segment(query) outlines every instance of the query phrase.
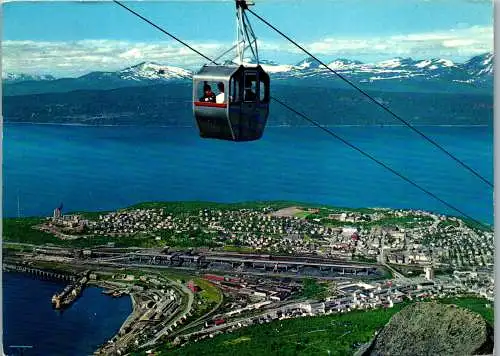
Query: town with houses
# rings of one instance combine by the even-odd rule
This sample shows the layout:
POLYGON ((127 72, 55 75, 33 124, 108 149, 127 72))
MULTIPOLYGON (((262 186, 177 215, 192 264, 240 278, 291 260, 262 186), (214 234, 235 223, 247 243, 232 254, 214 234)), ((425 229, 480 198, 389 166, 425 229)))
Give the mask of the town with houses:
POLYGON ((296 255, 313 255, 345 259, 360 257, 400 265, 424 265, 431 264, 439 267, 459 268, 492 269, 494 261, 494 231, 466 225, 462 219, 415 210, 370 209, 370 213, 353 212, 331 213, 328 208, 300 209, 295 207, 276 210, 270 208, 229 210, 205 209, 192 213, 173 214, 161 209, 133 209, 98 215, 97 219, 86 219, 79 215, 63 215, 57 207, 53 216, 38 228, 53 233, 63 238, 79 238, 87 236, 103 236, 114 237, 117 241, 139 235, 145 239, 164 240, 171 242, 187 238, 192 241, 190 247, 214 247, 237 246, 247 251, 296 255), (200 239, 203 244, 196 246, 200 239))
MULTIPOLYGON (((66 245, 46 244, 22 251, 16 250, 5 255, 4 268, 38 273, 45 266, 71 266, 71 273, 76 274, 74 285, 82 281, 102 287, 110 297, 131 296, 134 310, 115 336, 97 350, 96 354, 122 355, 134 350, 152 351, 159 345, 168 342, 171 347, 178 347, 251 325, 269 323, 276 320, 381 308, 390 308, 407 301, 436 299, 456 296, 471 295, 486 299, 493 309, 494 288, 493 267, 494 250, 493 229, 457 218, 418 210, 380 209, 346 209, 278 204, 256 204, 254 208, 228 204, 201 207, 153 204, 104 213, 63 214, 59 207, 54 210, 53 216, 43 219, 31 228, 54 236, 66 245), (88 247, 71 247, 72 241, 89 241, 88 247), (100 245, 92 245, 90 241, 99 241, 100 245), (132 247, 125 242, 134 240, 132 247)), ((81 283, 71 289, 74 299, 83 287, 81 283)), ((59 301, 61 294, 54 296, 53 301, 59 301)))

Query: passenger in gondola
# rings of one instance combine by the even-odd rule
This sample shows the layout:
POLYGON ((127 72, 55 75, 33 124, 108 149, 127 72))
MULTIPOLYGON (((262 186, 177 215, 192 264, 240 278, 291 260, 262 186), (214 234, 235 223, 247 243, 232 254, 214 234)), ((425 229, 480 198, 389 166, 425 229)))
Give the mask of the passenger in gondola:
POLYGON ((251 82, 246 82, 245 85, 245 101, 255 101, 257 98, 256 93, 252 90, 252 86, 251 82))
POLYGON ((205 102, 210 102, 214 103, 216 102, 216 98, 215 93, 212 92, 211 87, 210 85, 205 82, 203 89, 204 93, 203 97, 200 98, 200 101, 205 102))
POLYGON ((216 102, 217 104, 221 104, 224 103, 225 99, 224 88, 224 83, 220 82, 217 85, 219 92, 219 93, 216 97, 216 102))

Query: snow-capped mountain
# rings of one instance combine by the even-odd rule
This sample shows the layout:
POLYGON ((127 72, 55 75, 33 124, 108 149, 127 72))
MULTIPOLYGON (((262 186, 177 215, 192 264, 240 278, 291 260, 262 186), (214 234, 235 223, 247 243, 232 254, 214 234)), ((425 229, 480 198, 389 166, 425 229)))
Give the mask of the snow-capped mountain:
MULTIPOLYGON (((287 64, 280 64, 273 61, 267 60, 259 60, 259 63, 264 70, 270 74, 283 73, 289 72, 293 70, 295 66, 287 64)), ((256 61, 252 58, 243 58, 243 65, 256 65, 256 61)), ((233 64, 233 65, 237 63, 237 59, 233 59, 232 61, 226 61, 225 64, 233 64)))
POLYGON ((323 66, 313 58, 311 57, 309 57, 305 59, 296 64, 295 67, 298 69, 308 70, 317 69, 323 66))
MULTIPOLYGON (((44 93, 50 92, 54 93, 59 92, 67 92, 77 90, 106 90, 127 87, 135 87, 166 83, 189 83, 191 79, 192 75, 190 71, 183 68, 150 62, 143 62, 136 65, 132 66, 116 71, 98 71, 89 73, 76 78, 64 78, 49 80, 42 80, 42 77, 28 80, 4 81, 3 91, 3 95, 20 95, 44 93)), ((18 78, 22 78, 24 74, 17 74, 18 78)))
POLYGON ((192 74, 191 72, 185 69, 178 67, 163 65, 157 63, 151 62, 144 62, 124 69, 116 73, 123 79, 128 80, 154 80, 161 79, 165 80, 174 79, 186 79, 191 78, 192 74))
POLYGON ((143 62, 136 65, 114 72, 93 72, 79 78, 110 80, 110 79, 140 82, 143 81, 157 81, 185 79, 190 79, 192 75, 190 71, 179 67, 164 65, 152 62, 143 62))
POLYGON ((435 69, 454 67, 456 66, 455 63, 449 60, 445 59, 432 59, 428 60, 423 60, 414 65, 419 68, 425 68, 431 70, 437 70, 435 69))
MULTIPOLYGON (((447 59, 438 58, 428 59, 396 58, 370 63, 342 58, 323 61, 335 72, 356 83, 365 83, 373 89, 386 90, 430 91, 434 90, 443 91, 453 90, 459 86, 466 90, 481 88, 490 92, 492 87, 494 55, 490 52, 472 58, 464 63, 455 63, 447 59)), ((193 72, 183 68, 150 62, 143 62, 136 65, 116 71, 90 73, 77 78, 56 79, 50 75, 36 76, 21 74, 4 74, 4 95, 16 95, 46 92, 60 92, 83 89, 110 89, 131 86, 145 86, 158 83, 179 82, 189 83, 193 72)), ((315 60, 309 57, 294 65, 277 63, 269 60, 261 60, 260 64, 271 76, 275 83, 298 85, 331 86, 336 84, 330 79, 336 75, 315 60)), ((255 64, 254 61, 247 59, 244 63, 255 64)))
MULTIPOLYGON (((329 68, 342 75, 360 82, 366 82, 371 83, 382 80, 387 81, 404 81, 412 78, 420 81, 439 80, 450 82, 470 83, 489 79, 493 73, 493 54, 486 54, 472 58, 464 64, 457 64, 450 60, 441 58, 423 59, 402 58, 398 57, 373 63, 365 63, 358 61, 341 58, 331 61, 324 61, 329 68)), ((279 72, 278 79, 285 80, 291 78, 319 78, 336 75, 312 58, 308 57, 295 65, 287 72, 279 72)))
POLYGON ((57 79, 54 76, 50 75, 34 75, 19 73, 21 74, 15 73, 2 73, 2 80, 6 82, 15 83, 13 82, 32 81, 36 81, 53 80, 57 79))
MULTIPOLYGON (((415 60, 411 58, 402 58, 398 57, 374 63, 364 63, 360 61, 341 58, 326 63, 331 69, 338 70, 363 71, 364 72, 370 71, 377 72, 391 70, 413 70, 425 68, 432 70, 456 66, 451 60, 441 59, 415 60)), ((303 69, 307 70, 316 69, 327 69, 318 62, 312 58, 308 57, 294 66, 297 69, 303 69)))
POLYGON ((363 64, 361 61, 351 60, 343 58, 339 58, 341 59, 336 59, 335 61, 328 63, 327 62, 329 68, 336 70, 346 70, 355 69, 359 67, 359 66, 363 64))
POLYGON ((482 76, 493 75, 494 65, 494 57, 493 53, 487 53, 473 57, 468 61, 463 64, 464 69, 472 76, 482 76))

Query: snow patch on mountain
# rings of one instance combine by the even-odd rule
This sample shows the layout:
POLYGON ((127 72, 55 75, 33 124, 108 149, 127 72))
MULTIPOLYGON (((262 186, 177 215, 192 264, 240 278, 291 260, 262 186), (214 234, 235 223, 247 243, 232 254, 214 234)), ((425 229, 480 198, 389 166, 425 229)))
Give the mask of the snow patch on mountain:
POLYGON ((451 60, 443 59, 427 59, 425 60, 420 61, 414 65, 416 66, 414 67, 421 68, 426 68, 431 70, 435 70, 441 68, 448 68, 453 67, 456 65, 451 60))
MULTIPOLYGON (((336 73, 358 82, 395 81, 411 80, 414 78, 419 81, 439 81, 443 83, 483 83, 487 85, 492 82, 493 74, 494 56, 491 52, 471 58, 467 62, 458 64, 446 59, 430 59, 394 58, 374 63, 364 63, 359 61, 342 58, 327 61, 329 68, 325 67, 312 57, 308 57, 294 65, 278 63, 267 60, 261 60, 259 64, 276 80, 285 81, 292 79, 300 79, 310 78, 318 81, 327 80, 336 73)), ((153 82, 167 82, 171 80, 189 81, 192 77, 192 72, 183 68, 151 62, 143 62, 136 65, 114 72, 93 72, 74 79, 79 80, 88 88, 88 83, 102 83, 98 85, 130 85, 147 85, 153 82)), ((56 79, 52 76, 48 75, 33 76, 22 74, 2 73, 5 83, 15 83, 30 80, 46 81, 56 79)), ((255 61, 246 58, 243 62, 247 65, 256 65, 255 61)), ((237 65, 229 61, 225 61, 226 65, 237 65)))
POLYGON ((374 67, 389 68, 395 68, 400 67, 402 66, 401 59, 399 58, 393 58, 395 59, 391 59, 379 62, 374 65, 374 67))
POLYGON ((123 79, 139 81, 144 80, 173 79, 186 79, 191 78, 192 74, 191 72, 182 68, 173 66, 163 65, 157 63, 151 62, 143 62, 138 64, 131 67, 126 68, 116 73, 123 79))
POLYGON ((484 53, 486 54, 479 55, 472 58, 464 64, 464 67, 471 75, 480 77, 485 76, 493 75, 494 69, 494 53, 484 53))
POLYGON ((53 80, 57 79, 54 76, 50 75, 35 75, 19 73, 7 73, 3 72, 2 75, 2 80, 8 82, 34 81, 46 81, 53 80))
POLYGON ((313 69, 324 68, 320 63, 313 58, 311 57, 309 57, 305 59, 296 64, 294 67, 298 69, 313 69))
POLYGON ((261 64, 261 67, 267 72, 271 74, 274 73, 278 73, 289 72, 293 70, 294 68, 294 66, 285 64, 283 65, 271 65, 261 64))
POLYGON ((338 59, 334 61, 328 64, 328 65, 331 69, 346 70, 359 68, 363 63, 359 61, 355 61, 344 59, 338 59))

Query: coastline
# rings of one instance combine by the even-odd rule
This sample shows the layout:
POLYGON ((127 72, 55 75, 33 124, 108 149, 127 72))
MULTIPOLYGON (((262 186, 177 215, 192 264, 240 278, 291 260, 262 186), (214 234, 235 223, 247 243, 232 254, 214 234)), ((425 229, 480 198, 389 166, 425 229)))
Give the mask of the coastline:
MULTIPOLYGON (((138 304, 139 304, 136 300, 136 296, 132 291, 131 293, 123 292, 120 298, 126 297, 125 296, 130 298, 132 306, 132 311, 123 322, 114 334, 104 342, 97 347, 93 354, 94 355, 101 355, 102 349, 106 347, 109 343, 116 339, 124 328, 134 320, 134 316, 138 313, 138 304)), ((92 281, 91 285, 92 284, 104 290, 108 288, 105 281, 92 281)), ((111 295, 107 297, 113 298, 111 295)))
MULTIPOLYGON (((168 128, 196 128, 196 125, 143 125, 139 123, 135 124, 96 124, 74 123, 43 122, 17 121, 4 121, 3 125, 42 125, 53 126, 86 127, 148 127, 155 128, 153 127, 168 128)), ((413 124, 412 127, 441 127, 458 128, 493 127, 492 125, 484 124, 413 124)), ((336 124, 334 125, 323 125, 321 126, 331 128, 336 127, 340 128, 345 127, 407 127, 403 124, 336 124)), ((267 128, 314 128, 317 126, 311 125, 266 125, 267 128)))
POLYGON ((321 204, 286 201, 255 201, 242 203, 176 202, 156 202, 139 203, 110 213, 103 217, 98 214, 69 215, 67 220, 57 216, 45 222, 62 229, 66 220, 82 221, 97 237, 90 243, 59 247, 54 246, 54 239, 41 234, 38 240, 29 235, 37 221, 33 219, 6 220, 6 239, 29 239, 35 243, 29 248, 6 244, 6 263, 21 264, 33 270, 39 267, 74 274, 87 270, 91 285, 108 290, 105 294, 117 297, 125 293, 131 298, 126 310, 95 351, 94 355, 169 347, 169 340, 174 342, 172 346, 211 337, 228 328, 242 328, 253 324, 282 318, 277 313, 271 315, 267 310, 257 317, 246 313, 246 307, 259 300, 275 304, 276 308, 286 308, 288 317, 295 317, 295 310, 288 310, 290 295, 293 300, 307 296, 308 307, 299 306, 300 313, 326 314, 342 311, 336 300, 326 300, 325 290, 334 282, 344 287, 346 283, 361 283, 368 289, 381 287, 387 300, 363 302, 354 295, 347 310, 392 306, 403 301, 403 297, 391 287, 394 282, 402 288, 410 288, 403 293, 410 299, 429 297, 417 287, 419 283, 432 283, 432 293, 441 298, 445 286, 452 293, 471 292, 464 286, 457 286, 454 277, 446 276, 435 282, 421 282, 434 279, 434 274, 452 273, 445 266, 485 266, 480 272, 481 294, 489 298, 492 292, 489 274, 492 251, 481 249, 481 260, 467 259, 461 255, 452 260, 444 255, 429 268, 429 250, 424 247, 416 253, 405 249, 415 241, 424 243, 425 232, 436 232, 428 238, 444 233, 462 232, 455 244, 469 243, 476 245, 493 239, 491 226, 476 225, 459 218, 431 213, 425 210, 377 208, 342 208, 321 204), (215 245, 216 249, 206 249, 218 235, 208 234, 194 236, 187 252, 186 235, 165 235, 158 240, 155 228, 163 227, 168 233, 168 227, 192 234, 191 227, 210 228, 231 219, 254 229, 238 235, 242 242, 238 244, 251 250, 235 251, 225 248, 233 246, 234 226, 224 228, 224 246, 215 245), (238 296, 242 301, 237 313, 224 311, 223 317, 212 315, 219 308, 220 288, 238 296), (137 226, 138 221, 142 223, 137 233, 145 243, 131 250, 114 245, 124 239, 126 243, 138 242, 126 234, 129 225, 137 226), (369 250, 365 247, 385 233, 393 236, 392 249, 369 250), (289 232, 281 231, 262 241, 254 238, 260 229, 269 230, 283 223, 289 224, 289 232), (318 231, 317 245, 311 245, 309 236, 286 235, 311 230, 318 231), (387 263, 396 266, 392 274, 384 272, 387 263), (331 235, 338 240, 335 251, 331 250, 331 235), (274 246, 288 246, 282 251, 274 246), (111 229, 120 226, 119 234, 111 229), (251 221, 262 221, 253 226, 251 221), (386 278, 394 281, 385 284, 386 278))
MULTIPOLYGON (((134 318, 134 313, 136 313, 138 305, 133 292, 129 293, 124 292, 120 298, 130 298, 132 306, 132 309, 130 313, 121 324, 119 327, 105 342, 101 344, 94 350, 93 354, 98 354, 99 350, 108 343, 109 340, 112 340, 119 335, 120 331, 134 318)), ((59 282, 61 285, 66 284, 71 282, 69 281, 58 277, 50 278, 43 278, 39 275, 34 274, 27 271, 10 270, 2 272, 5 273, 20 274, 26 276, 32 276, 41 281, 53 280, 59 282)), ((87 284, 87 286, 99 289, 99 293, 105 295, 101 292, 110 287, 109 282, 107 285, 107 281, 101 280, 90 280, 87 284)), ((63 269, 56 266, 52 269, 37 266, 36 269, 50 273, 59 272, 63 274, 68 272, 63 269)), ((45 301, 50 305, 50 300, 45 301)), ((108 298, 114 298, 111 296, 105 296, 108 298)))

